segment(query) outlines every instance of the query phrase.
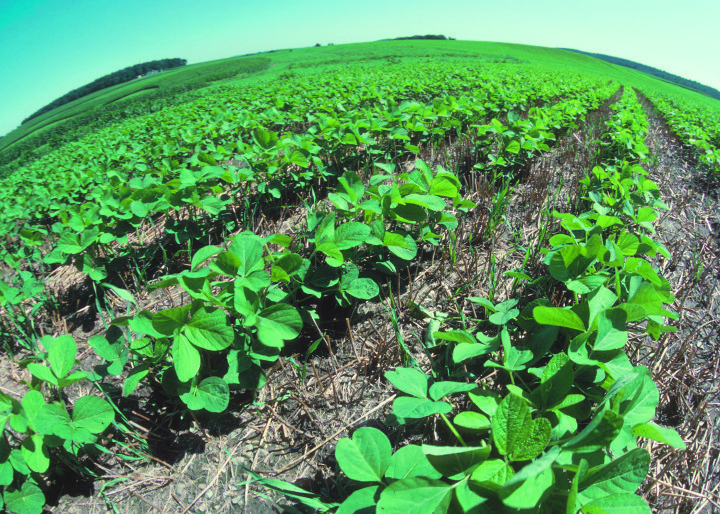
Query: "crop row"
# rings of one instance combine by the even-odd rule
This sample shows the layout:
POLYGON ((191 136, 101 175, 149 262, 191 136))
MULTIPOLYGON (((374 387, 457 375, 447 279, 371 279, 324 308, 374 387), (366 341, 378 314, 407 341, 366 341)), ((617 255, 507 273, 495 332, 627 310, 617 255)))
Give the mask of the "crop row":
MULTIPOLYGON (((190 210, 193 217, 217 218, 240 205, 248 210, 290 191, 302 192, 316 182, 324 184, 346 167, 374 160, 397 161, 401 155, 415 155, 419 149, 479 124, 476 153, 487 154, 494 164, 507 169, 553 142, 555 131, 567 129, 612 92, 612 85, 594 89, 587 82, 549 87, 534 82, 539 92, 531 90, 527 77, 513 77, 522 88, 508 90, 511 79, 500 76, 495 83, 486 78, 484 88, 459 97, 445 96, 426 102, 412 101, 396 102, 379 96, 373 108, 350 112, 342 110, 336 112, 338 95, 358 102, 341 88, 320 91, 327 111, 306 111, 307 96, 285 112, 286 120, 274 119, 273 127, 306 128, 305 133, 279 132, 263 128, 269 118, 277 115, 278 98, 253 118, 248 110, 218 112, 214 110, 196 116, 195 127, 187 121, 194 108, 185 107, 143 119, 64 148, 52 155, 54 161, 42 160, 2 184, 2 234, 16 245, 8 244, 2 249, 4 262, 17 270, 30 269, 28 263, 41 261, 50 266, 71 261, 98 282, 105 277, 104 264, 135 253, 126 238, 162 214, 172 214, 164 227, 181 244, 192 237, 188 222, 181 220, 181 213, 190 210), (495 118, 486 126, 489 117, 513 109, 528 110, 526 119, 511 113, 506 126, 495 118), (544 107, 527 109, 533 103, 549 102, 562 95, 570 97, 544 107), (232 160, 240 167, 224 164, 232 160)), ((307 81, 300 81, 291 92, 307 91, 307 81)), ((386 94, 378 85, 377 94, 386 94)))
POLYGON ((485 297, 466 298, 486 311, 482 319, 463 318, 462 328, 440 330, 447 321, 430 318, 425 348, 433 363, 429 374, 417 368, 399 368, 384 375, 404 395, 395 399, 390 420, 403 425, 439 415, 459 446, 408 445, 393 452, 390 441, 378 428, 358 428, 349 439, 339 440, 335 453, 339 467, 350 481, 346 488, 354 490, 341 504, 283 483, 253 475, 259 483, 324 512, 337 508, 337 514, 376 510, 390 513, 499 512, 506 508, 561 512, 609 512, 619 509, 635 512, 651 512, 644 500, 634 494, 649 472, 651 455, 639 445, 638 436, 681 448, 686 446, 675 431, 652 423, 660 396, 647 368, 632 365, 624 350, 629 331, 641 328, 654 339, 675 328, 664 325, 664 318, 678 318, 663 306, 674 301, 668 282, 644 257, 670 254, 651 237, 657 209, 667 208, 640 162, 647 160, 644 141, 647 121, 633 91, 628 88, 620 100, 602 138, 604 162, 581 182, 585 210, 578 214, 554 212, 565 232, 551 237, 543 260, 550 275, 533 278, 532 287, 548 293, 512 299, 496 304, 485 297), (560 286, 572 294, 571 305, 558 306, 550 302, 550 293, 560 286), (481 369, 468 383, 447 380, 459 371, 481 369), (503 374, 502 390, 490 387, 485 377, 494 369, 503 374), (470 408, 448 417, 463 398, 469 400, 470 408))
MULTIPOLYGON (((175 125, 160 128, 155 116, 114 129, 98 139, 90 138, 55 153, 56 167, 48 172, 48 159, 5 182, 3 193, 12 190, 19 205, 15 212, 5 196, 5 236, 18 237, 22 247, 5 246, 4 259, 19 272, 15 284, 0 283, 2 305, 34 354, 21 364, 31 372, 33 389, 21 401, 0 394, 2 416, 19 438, 0 463, 5 503, 10 512, 31 504, 35 513, 43 497, 31 473, 46 473, 56 452, 72 461, 93 450, 97 435, 123 418, 108 400, 83 396, 68 415, 61 390, 81 380, 102 381, 113 374, 124 376, 123 394, 131 394, 143 380, 159 380, 167 394, 178 398, 191 410, 225 411, 231 390, 260 388, 265 380, 263 367, 277 359, 283 347, 318 316, 317 303, 325 298, 340 304, 374 298, 380 292, 373 273, 396 273, 416 259, 421 245, 454 245, 453 230, 474 204, 463 197, 459 174, 417 160, 412 171, 402 171, 399 156, 415 156, 420 148, 469 131, 478 169, 502 181, 510 180, 513 170, 541 151, 547 151, 558 133, 576 128, 588 110, 612 94, 616 86, 578 81, 534 83, 542 94, 532 90, 528 76, 482 77, 484 89, 471 88, 462 70, 456 71, 466 82, 453 83, 452 75, 444 87, 466 88, 467 93, 432 97, 396 101, 378 95, 361 114, 338 108, 338 95, 352 102, 348 89, 322 90, 327 116, 316 107, 298 114, 288 101, 253 111, 227 112, 176 109, 170 117, 175 125), (179 286, 193 299, 189 304, 153 313, 141 310, 130 316, 116 318, 105 334, 91 338, 89 343, 107 363, 91 372, 72 371, 78 346, 70 336, 36 338, 24 301, 38 299, 44 290, 35 265, 70 262, 88 274, 94 287, 109 288, 133 304, 132 292, 104 282, 107 265, 119 255, 115 243, 160 213, 173 213, 163 228, 180 243, 187 243, 191 269, 163 278, 148 290, 179 286), (273 234, 262 238, 246 230, 216 245, 192 248, 199 218, 218 218, 240 194, 244 202, 261 202, 281 194, 287 187, 307 188, 318 179, 335 186, 326 203, 309 206, 299 235, 273 234), (343 170, 359 153, 367 156, 356 172, 343 170), (196 116, 194 131, 174 116, 196 116), (227 166, 229 158, 243 162, 241 167, 227 166)), ((295 94, 303 90, 297 109, 308 103, 310 79, 285 86, 295 94)))
POLYGON ((644 93, 658 110, 670 128, 708 170, 717 175, 720 171, 720 116, 718 112, 699 105, 692 104, 679 98, 671 98, 655 91, 647 90, 644 93))

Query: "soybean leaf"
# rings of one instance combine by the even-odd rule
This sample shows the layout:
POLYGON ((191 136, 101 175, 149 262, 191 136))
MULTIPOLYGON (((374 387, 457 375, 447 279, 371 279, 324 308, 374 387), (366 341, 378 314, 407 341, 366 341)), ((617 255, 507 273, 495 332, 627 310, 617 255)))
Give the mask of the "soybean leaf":
POLYGON ((412 477, 421 476, 429 478, 441 478, 442 474, 433 467, 423 452, 421 447, 416 445, 408 445, 401 448, 393 454, 388 468, 385 473, 385 476, 390 479, 399 480, 412 477))
POLYGON ((186 382, 193 378, 198 373, 200 366, 200 355, 198 350, 189 342, 185 336, 181 334, 173 339, 172 349, 173 363, 178 379, 182 382, 186 382))
POLYGON ((83 428, 94 434, 98 434, 104 431, 114 419, 114 411, 111 405, 106 401, 100 398, 93 396, 83 396, 77 400, 73 408, 72 418, 74 427, 83 428))
POLYGON ((562 327, 573 329, 581 331, 585 331, 585 325, 576 313, 567 309, 556 307, 537 306, 533 310, 533 316, 537 323, 562 327))
POLYGON ((418 398, 427 398, 428 394, 429 376, 413 368, 400 367, 393 371, 385 372, 385 378, 393 384, 399 390, 418 398))
POLYGON ((6 509, 10 512, 18 514, 41 514, 45 503, 45 497, 41 489, 37 486, 29 481, 25 481, 19 490, 15 488, 6 489, 3 495, 6 509))
POLYGON ((485 489, 470 481, 463 481, 455 484, 455 498, 460 508, 462 513, 478 514, 482 513, 481 505, 489 501, 487 497, 488 493, 485 489))
POLYGON ((367 300, 374 298, 379 294, 379 288, 376 282, 369 278, 359 278, 350 282, 347 286, 343 288, 343 291, 356 298, 367 300))
POLYGON ((55 375, 59 378, 65 377, 75 363, 75 355, 77 350, 77 346, 72 336, 68 335, 64 335, 54 339, 53 343, 48 350, 48 360, 55 375))
POLYGON ((643 498, 631 493, 620 493, 602 497, 582 506, 582 512, 588 514, 651 514, 651 510, 643 498))
POLYGON ((287 304, 276 304, 261 310, 258 314, 257 324, 258 330, 258 337, 261 343, 267 346, 273 347, 282 348, 285 340, 291 340, 298 336, 302 328, 303 323, 300 315, 296 308, 287 304))
POLYGON ((600 414, 596 414, 590 423, 578 434, 572 439, 563 445, 563 449, 579 453, 587 453, 596 451, 605 447, 611 443, 619 434, 623 426, 624 422, 623 417, 610 410, 605 410, 600 414))
POLYGON ((500 396, 496 392, 477 388, 468 393, 470 400, 483 412, 487 415, 493 417, 495 415, 501 400, 500 396))
POLYGON ((508 394, 500 403, 496 412, 492 419, 492 431, 493 439, 498 450, 503 455, 507 455, 512 453, 518 444, 527 439, 533 426, 530 411, 524 400, 515 394, 508 394))
POLYGON ((39 434, 33 434, 25 437, 21 444, 21 451, 24 461, 31 470, 39 473, 43 473, 48 470, 50 462, 48 449, 43 443, 45 435, 39 434))
POLYGON ((390 442, 380 430, 370 427, 362 427, 355 431, 351 439, 343 438, 338 442, 335 453, 338 464, 343 472, 351 479, 364 482, 381 482, 384 475, 390 464, 392 449, 390 442))
POLYGON ((347 222, 336 228, 334 242, 336 246, 339 250, 344 250, 359 246, 370 236, 370 227, 364 223, 356 222, 347 222))
POLYGON ((490 456, 491 446, 475 447, 458 447, 436 446, 422 444, 422 450, 432 466, 434 468, 444 476, 454 480, 457 480, 471 473, 490 456))
POLYGON ((188 340, 194 345, 208 350, 215 351, 224 349, 232 344, 234 337, 233 329, 227 322, 225 313, 220 309, 208 307, 201 307, 194 313, 192 318, 185 328, 184 333, 188 340))
POLYGON ((502 485, 515 475, 515 470, 507 463, 500 459, 491 459, 482 463, 471 475, 471 480, 482 484, 493 489, 499 489, 496 487, 502 485))
POLYGON ((504 504, 512 508, 521 509, 533 508, 539 504, 546 492, 554 484, 554 475, 551 467, 560 453, 560 447, 555 446, 541 457, 525 466, 506 481, 498 493, 504 504))
POLYGON ((611 494, 624 493, 634 493, 646 477, 650 466, 650 455, 648 451, 642 448, 636 448, 599 468, 593 468, 579 484, 579 496, 586 501, 600 498, 611 494))
POLYGON ((204 409, 210 412, 219 413, 225 411, 229 403, 229 388, 227 383, 220 377, 208 377, 201 382, 197 387, 195 394, 201 401, 204 409))
POLYGON ((511 460, 516 461, 528 460, 536 457, 545 449, 549 442, 551 437, 552 427, 549 421, 543 417, 533 420, 531 428, 526 438, 517 442, 511 454, 511 460))
POLYGON ((345 499, 340 507, 335 514, 375 514, 382 486, 369 486, 353 492, 349 497, 345 499))
POLYGON ((662 427, 652 423, 640 423, 632 427, 632 435, 643 437, 669 445, 675 448, 686 449, 686 445, 678 433, 674 429, 662 427))
POLYGON ((414 477, 396 481, 382 491, 376 510, 385 514, 433 514, 446 512, 451 501, 453 488, 448 484, 436 479, 421 477, 414 477))
POLYGON ((563 353, 558 353, 547 364, 541 378, 540 390, 543 403, 552 406, 559 404, 571 390, 574 379, 574 375, 572 363, 567 355, 563 353))
POLYGON ((201 264, 211 257, 219 253, 223 248, 215 246, 209 245, 198 250, 193 256, 191 263, 191 270, 194 270, 201 264))
POLYGON ((444 382, 437 382, 431 385, 429 391, 430 397, 434 400, 440 400, 446 396, 456 393, 469 391, 475 389, 476 385, 471 383, 443 381, 444 382))
POLYGON ((612 308, 600 312, 598 316, 598 331, 594 347, 594 351, 603 351, 624 348, 628 338, 627 325, 626 327, 627 315, 626 311, 620 308, 612 308))
POLYGON ((480 413, 469 411, 465 411, 456 415, 453 421, 455 425, 470 430, 486 430, 491 428, 491 423, 488 417, 480 413))
POLYGON ((394 400, 392 414, 401 419, 418 419, 436 414, 444 414, 449 413, 452 409, 451 405, 442 401, 433 401, 426 398, 419 398, 402 396, 394 400))

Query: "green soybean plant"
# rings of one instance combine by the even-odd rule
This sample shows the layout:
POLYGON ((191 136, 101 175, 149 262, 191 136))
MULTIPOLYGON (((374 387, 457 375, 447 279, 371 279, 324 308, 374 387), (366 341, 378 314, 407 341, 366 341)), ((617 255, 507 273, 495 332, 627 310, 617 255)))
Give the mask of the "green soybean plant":
POLYGON ((88 395, 78 398, 72 406, 66 405, 62 389, 89 377, 84 371, 71 372, 76 363, 77 346, 70 334, 58 337, 46 336, 39 341, 44 351, 20 363, 32 373, 31 389, 19 400, 0 392, 0 487, 4 488, 0 502, 8 512, 20 514, 41 514, 46 499, 39 484, 38 476, 49 472, 62 462, 67 463, 77 469, 84 469, 77 460, 90 452, 98 438, 114 420, 115 412, 112 405, 102 398, 88 395))

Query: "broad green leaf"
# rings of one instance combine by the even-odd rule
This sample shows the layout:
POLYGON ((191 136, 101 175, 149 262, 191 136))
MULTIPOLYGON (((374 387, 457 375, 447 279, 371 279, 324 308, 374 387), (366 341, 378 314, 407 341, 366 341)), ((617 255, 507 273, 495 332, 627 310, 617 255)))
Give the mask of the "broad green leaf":
POLYGON ((21 445, 21 450, 24 461, 31 470, 42 474, 48 470, 50 463, 49 452, 43 443, 45 435, 37 434, 25 436, 21 445))
POLYGON ((214 245, 209 245, 199 249, 193 256, 191 263, 191 270, 196 270, 198 266, 199 266, 208 259, 222 251, 222 247, 212 246, 214 245))
POLYGON ((533 310, 533 316, 536 322, 540 324, 551 325, 568 328, 581 331, 585 331, 585 325, 576 313, 567 309, 556 307, 537 306, 533 310))
POLYGON ((72 336, 68 335, 64 335, 54 339, 54 340, 48 351, 48 359, 53 371, 58 378, 65 377, 73 366, 75 362, 75 355, 77 350, 77 346, 72 336))
POLYGON ((192 306, 188 304, 182 307, 167 309, 159 312, 152 316, 152 328, 161 334, 170 336, 173 335, 174 331, 181 328, 187 323, 188 315, 192 306))
POLYGON ((574 375, 572 363, 567 355, 563 353, 558 353, 547 364, 541 378, 540 390, 543 403, 552 406, 559 404, 571 390, 574 379, 574 375))
POLYGON ((417 254, 417 246, 414 240, 411 236, 390 232, 385 232, 383 243, 393 255, 408 261, 414 259, 417 254))
POLYGON ((427 445, 423 444, 422 450, 432 466, 444 476, 456 480, 471 473, 490 456, 491 446, 475 447, 460 447, 438 446, 427 445))
POLYGON ((632 434, 638 436, 667 444, 675 448, 686 449, 686 445, 678 433, 674 429, 662 427, 652 423, 640 423, 632 427, 632 434))
MULTIPOLYGON (((462 343, 458 343, 453 350, 452 354, 452 358, 455 363, 458 364, 466 360, 493 352, 499 348, 500 344, 499 338, 492 338, 491 344, 479 343, 474 344, 462 343)), ((436 334, 441 332, 435 332, 436 334)))
POLYGON ((133 367, 129 372, 123 383, 122 394, 127 397, 134 392, 141 380, 147 376, 149 372, 150 366, 149 364, 145 364, 133 367))
POLYGON ((258 338, 263 345, 279 348, 283 347, 284 341, 293 339, 298 336, 302 328, 303 324, 302 318, 296 308, 287 304, 276 304, 259 311, 257 315, 258 338))
POLYGON ((341 470, 351 479, 364 482, 381 482, 384 475, 390 464, 392 449, 390 442, 380 430, 370 427, 361 427, 353 433, 352 439, 344 438, 338 441, 335 454, 341 470))
POLYGON ((471 475, 471 480, 480 483, 487 485, 487 482, 498 485, 502 485, 515 475, 515 470, 507 463, 500 459, 491 459, 482 463, 471 475))
POLYGON ((371 231, 369 226, 363 223, 357 222, 346 222, 335 229, 335 238, 334 242, 339 250, 344 250, 359 246, 364 243, 366 239, 370 236, 371 231))
POLYGON ((600 312, 598 316, 598 331, 593 349, 596 351, 603 351, 624 348, 628 338, 627 325, 626 327, 627 315, 626 311, 620 308, 612 308, 600 312))
POLYGON ((379 288, 376 282, 369 278, 358 278, 349 283, 343 290, 346 293, 356 298, 367 300, 374 298, 379 294, 379 288))
POLYGON ((396 398, 393 402, 393 408, 392 413, 399 418, 406 419, 417 419, 440 413, 445 414, 449 413, 452 409, 451 405, 442 401, 434 401, 424 398, 419 398, 403 396, 396 398))
POLYGON ((349 497, 345 499, 335 514, 374 514, 380 497, 381 486, 370 486, 353 492, 349 497))
POLYGON ((200 367, 200 356, 199 352, 187 339, 184 335, 175 336, 172 347, 173 364, 178 378, 181 382, 186 382, 196 376, 200 367))
POLYGON ((518 509, 526 509, 533 508, 539 504, 554 483, 554 475, 551 467, 560 453, 560 447, 554 446, 552 449, 536 460, 526 465, 505 482, 498 493, 506 506, 518 509))
POLYGON ((228 324, 225 313, 219 309, 208 307, 201 307, 193 314, 192 318, 185 328, 183 333, 192 344, 201 348, 213 351, 221 350, 231 345, 234 338, 233 328, 228 324))
POLYGON ((3 495, 6 510, 15 514, 42 514, 45 503, 45 497, 41 489, 35 484, 25 481, 21 486, 20 490, 13 488, 6 489, 3 495))
POLYGON ((461 412, 455 416, 453 423, 458 426, 470 430, 486 430, 492 427, 490 419, 483 414, 471 411, 464 411, 466 412, 461 412))
POLYGON ((635 494, 629 493, 619 493, 596 499, 589 503, 583 505, 582 510, 583 514, 651 514, 652 512, 648 505, 643 498, 635 494))
POLYGON ((106 401, 100 398, 93 396, 83 396, 77 400, 73 408, 72 419, 75 427, 84 428, 94 434, 98 434, 104 431, 114 419, 114 411, 111 405, 106 401))
POLYGON ((650 466, 650 455, 648 451, 642 448, 636 448, 598 468, 592 468, 580 483, 579 494, 585 501, 597 499, 611 494, 626 493, 634 493, 646 477, 650 466))
POLYGON ((513 394, 508 394, 500 403, 496 412, 492 419, 492 431, 493 439, 498 450, 502 455, 506 455, 510 454, 529 436, 533 426, 530 411, 527 405, 523 399, 513 394))
POLYGON ((385 477, 395 480, 399 480, 407 478, 419 476, 438 479, 442 477, 442 473, 433 468, 429 461, 423 452, 421 447, 416 445, 408 445, 401 448, 393 454, 388 468, 385 473, 385 477))
POLYGON ((445 381, 441 382, 437 382, 431 385, 429 391, 430 398, 434 400, 440 400, 445 397, 452 394, 469 391, 475 389, 476 385, 473 383, 456 382, 445 381))
POLYGON ((563 445, 563 449, 578 453, 587 453, 599 450, 609 445, 619 434, 622 428, 624 421, 622 417, 610 410, 606 410, 600 414, 596 414, 590 423, 578 434, 572 439, 563 445))
POLYGON ((38 432, 45 435, 59 435, 54 431, 59 427, 71 423, 70 415, 67 412, 66 408, 57 402, 54 403, 43 405, 38 412, 35 419, 35 425, 38 432))
POLYGON ((261 127, 256 127, 252 132, 253 139, 261 148, 265 150, 269 150, 277 145, 278 141, 278 136, 275 132, 266 130, 261 127))
POLYGON ((470 333, 466 331, 462 330, 449 330, 451 331, 439 332, 434 332, 433 335, 436 339, 451 341, 461 343, 466 343, 475 345, 479 343, 474 336, 470 333))
POLYGON ((58 385, 58 380, 49 367, 38 363, 28 363, 27 368, 33 376, 41 380, 49 383, 56 386, 58 385))
POLYGON ((396 481, 382 491, 376 510, 385 514, 441 514, 446 512, 452 498, 452 487, 443 481, 422 477, 414 477, 396 481))
POLYGON ((244 277, 255 271, 261 270, 263 267, 262 253, 263 255, 262 239, 251 232, 242 232, 236 236, 228 250, 240 260, 240 264, 237 274, 244 277))
POLYGON ((552 429, 550 422, 544 418, 534 419, 528 435, 525 439, 521 440, 516 443, 510 456, 512 461, 519 461, 532 459, 538 456, 546 447, 550 441, 552 429))
POLYGON ((35 430, 34 420, 39 411, 45 404, 45 400, 42 394, 36 390, 30 390, 25 395, 21 401, 22 411, 22 415, 31 429, 35 430))
MULTIPOLYGON (((492 495, 484 488, 480 487, 475 483, 471 481, 461 481, 455 485, 454 489, 456 501, 460 508, 463 514, 483 514, 482 505, 488 501, 487 496, 492 495)), ((486 512, 490 510, 486 508, 486 512)))
POLYGON ((398 390, 419 398, 428 398, 428 388, 430 377, 414 368, 400 367, 393 371, 385 372, 385 378, 393 384, 398 390))
POLYGON ((500 397, 496 392, 477 388, 467 393, 470 399, 482 412, 491 417, 495 416, 496 412, 501 401, 500 397))
POLYGON ((229 403, 229 388, 227 383, 220 377, 208 377, 201 382, 193 392, 202 403, 204 409, 210 412, 219 413, 225 411, 229 403))

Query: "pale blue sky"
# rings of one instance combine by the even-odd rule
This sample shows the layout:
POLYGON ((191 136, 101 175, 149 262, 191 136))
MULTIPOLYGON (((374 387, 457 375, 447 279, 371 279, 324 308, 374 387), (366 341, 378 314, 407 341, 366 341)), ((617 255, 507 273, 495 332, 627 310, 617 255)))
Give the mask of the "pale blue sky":
POLYGON ((192 63, 265 50, 311 46, 317 43, 352 43, 419 34, 442 34, 465 40, 509 42, 554 47, 570 47, 634 60, 720 89, 720 0, 542 0, 364 0, 360 1, 324 0, 276 0, 272 2, 228 0, 0 0, 0 136, 15 128, 24 118, 58 97, 101 76, 133 64, 156 59, 181 57, 192 63))

